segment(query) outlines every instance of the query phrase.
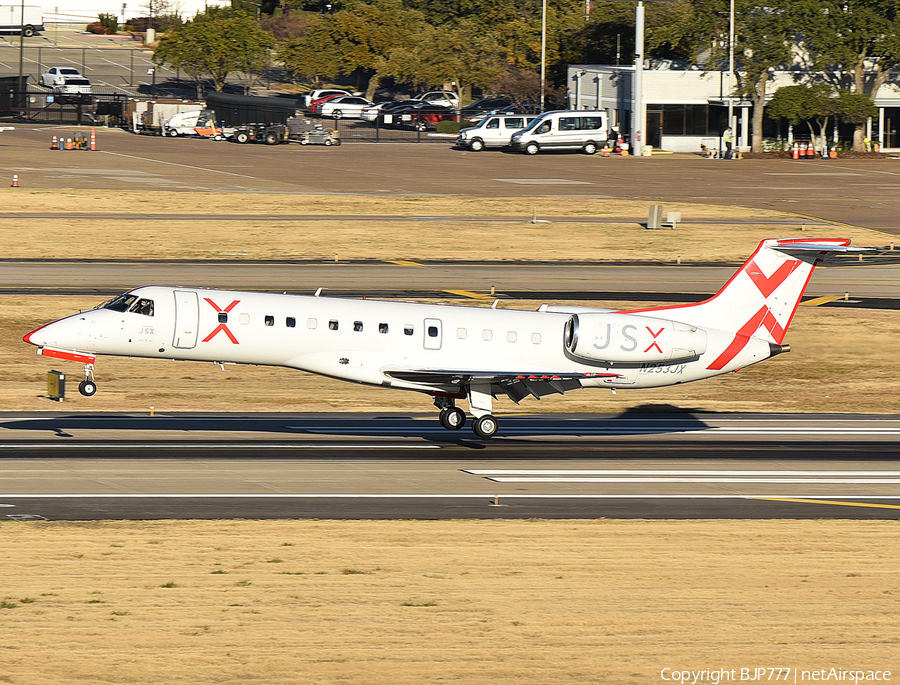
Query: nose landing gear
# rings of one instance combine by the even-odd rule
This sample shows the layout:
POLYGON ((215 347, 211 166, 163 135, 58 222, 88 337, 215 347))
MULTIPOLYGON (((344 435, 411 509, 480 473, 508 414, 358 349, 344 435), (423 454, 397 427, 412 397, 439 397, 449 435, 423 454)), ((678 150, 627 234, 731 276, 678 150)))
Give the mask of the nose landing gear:
POLYGON ((84 396, 93 396, 97 390, 97 386, 94 380, 93 373, 93 364, 89 363, 84 365, 84 369, 85 379, 79 383, 78 388, 79 392, 84 396))

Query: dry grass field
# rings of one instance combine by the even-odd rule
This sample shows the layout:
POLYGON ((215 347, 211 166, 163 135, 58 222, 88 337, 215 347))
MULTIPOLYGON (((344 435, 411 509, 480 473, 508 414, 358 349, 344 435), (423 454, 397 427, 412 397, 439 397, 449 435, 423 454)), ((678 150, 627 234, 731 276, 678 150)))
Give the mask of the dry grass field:
POLYGON ((660 683, 660 670, 755 667, 900 669, 900 618, 895 608, 900 582, 895 563, 900 537, 895 521, 601 521, 207 522, 1 523, 0 682, 15 685, 56 685, 60 683, 323 684, 521 683, 531 685, 660 683))
MULTIPOLYGON (((801 226, 775 226, 760 224, 683 224, 675 231, 647 231, 637 223, 595 224, 564 222, 530 224, 533 207, 540 217, 626 217, 639 219, 647 216, 647 204, 619 200, 538 198, 533 200, 450 197, 380 197, 142 192, 48 191, 0 188, 0 205, 15 211, 58 214, 60 218, 38 219, 0 214, 0 239, 6 258, 134 259, 232 258, 263 259, 335 259, 414 260, 428 259, 557 260, 612 260, 673 261, 680 255, 684 261, 742 261, 763 238, 826 234, 830 237, 851 237, 857 245, 886 245, 896 238, 861 228, 843 226, 801 230, 801 226), (261 215, 331 215, 427 217, 520 217, 522 222, 446 221, 266 221, 255 218, 261 215), (227 215, 246 218, 238 221, 166 220, 146 218, 146 214, 227 215), (67 219, 70 213, 131 214, 133 219, 67 219)), ((789 215, 771 211, 670 202, 666 211, 681 211, 684 219, 778 219, 789 215)))

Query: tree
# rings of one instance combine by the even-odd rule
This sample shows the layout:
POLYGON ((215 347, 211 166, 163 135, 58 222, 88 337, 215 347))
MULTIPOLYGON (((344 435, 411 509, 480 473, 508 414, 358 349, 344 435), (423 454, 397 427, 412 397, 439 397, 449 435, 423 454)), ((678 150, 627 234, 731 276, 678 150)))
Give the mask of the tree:
POLYGON ((274 42, 270 35, 260 29, 255 21, 242 12, 233 12, 230 8, 210 7, 203 13, 199 13, 190 21, 174 29, 161 39, 153 55, 154 62, 182 69, 195 82, 198 98, 202 96, 204 78, 207 74, 212 78, 216 91, 222 91, 228 74, 235 72, 244 72, 250 74, 260 68, 270 56, 274 42))
POLYGON ((829 119, 839 112, 839 96, 830 85, 821 83, 809 86, 801 85, 782 87, 777 90, 768 105, 769 116, 778 119, 786 119, 792 125, 806 123, 814 140, 818 139, 815 147, 823 147, 825 143, 825 135, 829 119), (813 126, 813 122, 818 129, 818 136, 813 126))
POLYGON ((440 88, 451 82, 461 104, 464 93, 470 93, 471 86, 486 87, 500 75, 500 60, 497 47, 489 36, 472 35, 474 28, 470 20, 463 20, 454 24, 437 27, 425 25, 414 43, 408 47, 401 47, 392 51, 383 71, 402 82, 419 86, 440 88))
MULTIPOLYGON (((896 0, 795 0, 791 6, 791 24, 802 27, 799 44, 815 67, 836 86, 851 89, 855 93, 873 100, 879 89, 886 81, 891 70, 900 63, 900 2, 896 0)), ((853 150, 863 151, 865 120, 855 123, 853 150)))
POLYGON ((426 25, 421 12, 405 8, 400 0, 348 0, 338 12, 318 17, 309 27, 305 36, 284 42, 279 49, 279 56, 293 74, 318 79, 331 78, 338 74, 349 75, 355 73, 367 80, 366 94, 370 99, 386 74, 385 70, 392 51, 398 48, 411 46, 426 25))

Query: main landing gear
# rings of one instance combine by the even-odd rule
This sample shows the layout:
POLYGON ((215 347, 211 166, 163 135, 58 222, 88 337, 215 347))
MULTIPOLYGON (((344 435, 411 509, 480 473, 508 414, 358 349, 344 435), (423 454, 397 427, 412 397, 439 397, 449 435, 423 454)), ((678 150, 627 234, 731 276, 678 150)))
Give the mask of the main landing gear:
MULTIPOLYGON (((476 393, 473 400, 473 394, 470 390, 468 396, 470 407, 474 417, 472 424, 472 430, 479 438, 492 438, 498 432, 498 421, 490 412, 490 396, 485 397, 485 393, 476 393)), ((454 399, 447 397, 434 397, 434 405, 440 409, 439 421, 442 427, 449 430, 460 430, 466 422, 466 413, 455 405, 454 399)))
POLYGON ((85 379, 79 383, 78 388, 79 392, 84 396, 93 396, 97 390, 97 386, 94 380, 93 373, 93 364, 85 364, 84 369, 85 379))

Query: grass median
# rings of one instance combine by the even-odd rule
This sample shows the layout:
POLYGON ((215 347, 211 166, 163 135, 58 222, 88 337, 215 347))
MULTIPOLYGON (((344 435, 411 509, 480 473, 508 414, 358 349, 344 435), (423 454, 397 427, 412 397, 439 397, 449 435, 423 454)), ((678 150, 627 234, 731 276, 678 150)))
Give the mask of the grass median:
POLYGON ((894 561, 900 540, 895 522, 883 521, 328 521, 0 523, 4 579, 0 609, 0 681, 12 683, 255 683, 478 684, 491 683, 644 685, 661 682, 660 671, 755 667, 886 669, 896 672, 900 624, 894 600, 900 589, 894 561))

